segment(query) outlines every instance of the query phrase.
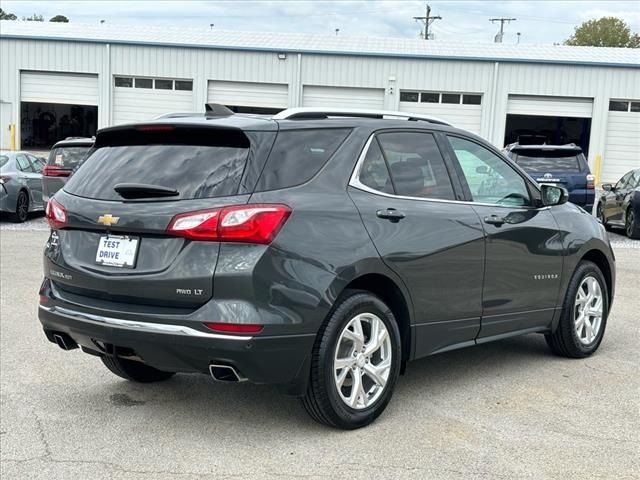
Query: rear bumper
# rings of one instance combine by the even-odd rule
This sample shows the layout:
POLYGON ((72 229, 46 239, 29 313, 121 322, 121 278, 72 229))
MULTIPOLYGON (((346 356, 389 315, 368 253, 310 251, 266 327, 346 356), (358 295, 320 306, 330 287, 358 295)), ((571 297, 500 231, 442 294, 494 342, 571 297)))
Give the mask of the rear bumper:
POLYGON ((242 376, 255 383, 276 384, 291 394, 302 394, 306 388, 311 351, 315 338, 314 334, 260 337, 238 336, 204 332, 178 324, 135 321, 92 314, 64 307, 39 305, 39 318, 48 339, 54 343, 54 334, 66 334, 86 352, 101 355, 115 355, 138 357, 147 364, 164 371, 208 373, 210 364, 233 366, 242 376))

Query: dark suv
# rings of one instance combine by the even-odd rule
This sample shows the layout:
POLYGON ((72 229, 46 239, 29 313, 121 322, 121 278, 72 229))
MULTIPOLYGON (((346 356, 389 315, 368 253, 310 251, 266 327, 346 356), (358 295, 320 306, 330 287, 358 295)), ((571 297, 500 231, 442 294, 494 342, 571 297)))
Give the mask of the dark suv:
POLYGON ((595 199, 595 176, 591 174, 587 161, 580 147, 574 144, 558 145, 521 145, 516 143, 507 146, 505 150, 506 154, 510 158, 539 183, 558 185, 567 189, 569 193, 569 201, 584 208, 587 212, 592 213, 595 199))
POLYGON ((397 378, 409 360, 524 333, 544 333, 553 352, 570 358, 592 355, 602 340, 614 290, 615 262, 604 227, 593 217, 569 202, 564 188, 538 185, 491 145, 472 134, 423 117, 397 113, 291 109, 270 118, 235 114, 163 118, 149 123, 106 128, 98 133, 92 155, 49 203, 47 217, 52 229, 44 253, 45 277, 40 292, 39 316, 47 338, 66 350, 77 348, 100 358, 109 370, 126 379, 145 383, 167 379, 177 372, 207 372, 216 380, 276 384, 285 392, 299 396, 313 419, 339 428, 357 428, 372 422, 389 403, 397 378))

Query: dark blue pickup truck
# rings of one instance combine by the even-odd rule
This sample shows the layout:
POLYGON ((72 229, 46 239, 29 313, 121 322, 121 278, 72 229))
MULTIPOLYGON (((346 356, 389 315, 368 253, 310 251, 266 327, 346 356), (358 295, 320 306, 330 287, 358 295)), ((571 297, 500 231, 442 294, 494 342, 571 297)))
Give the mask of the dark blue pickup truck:
POLYGON ((523 145, 516 143, 505 146, 505 154, 539 183, 560 185, 569 191, 569 201, 583 208, 588 212, 592 212, 595 199, 595 177, 591 174, 588 163, 581 148, 575 144, 557 145, 523 145))

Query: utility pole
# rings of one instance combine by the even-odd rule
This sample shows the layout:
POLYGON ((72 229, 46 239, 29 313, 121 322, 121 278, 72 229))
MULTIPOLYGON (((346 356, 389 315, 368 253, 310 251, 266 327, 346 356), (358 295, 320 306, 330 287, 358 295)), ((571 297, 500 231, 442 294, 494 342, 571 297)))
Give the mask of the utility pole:
POLYGON ((518 19, 514 18, 509 18, 502 17, 498 18, 493 18, 489 19, 492 23, 499 22, 500 22, 500 31, 494 38, 494 43, 502 43, 502 41, 504 33, 504 22, 509 23, 518 19))
POLYGON ((429 28, 432 23, 436 20, 442 19, 442 16, 430 16, 431 11, 431 7, 426 3, 426 12, 425 16, 421 17, 413 17, 415 21, 420 21, 425 25, 424 34, 424 40, 430 40, 429 28))

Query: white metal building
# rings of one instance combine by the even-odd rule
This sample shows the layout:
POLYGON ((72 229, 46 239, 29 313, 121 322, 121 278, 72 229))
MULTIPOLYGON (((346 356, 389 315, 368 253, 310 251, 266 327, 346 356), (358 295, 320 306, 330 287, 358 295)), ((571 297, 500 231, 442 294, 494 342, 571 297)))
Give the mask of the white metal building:
POLYGON ((268 113, 294 106, 326 106, 375 108, 433 114, 485 137, 499 147, 518 139, 543 135, 549 143, 578 142, 587 152, 593 170, 601 157, 601 180, 615 180, 632 167, 640 167, 640 49, 490 44, 456 44, 416 39, 354 38, 322 35, 222 32, 203 29, 166 28, 4 21, 0 23, 0 147, 8 146, 7 125, 16 123, 18 145, 24 148, 46 146, 62 136, 91 134, 103 126, 148 119, 170 111, 204 111, 206 103, 220 103, 242 112, 268 113))

